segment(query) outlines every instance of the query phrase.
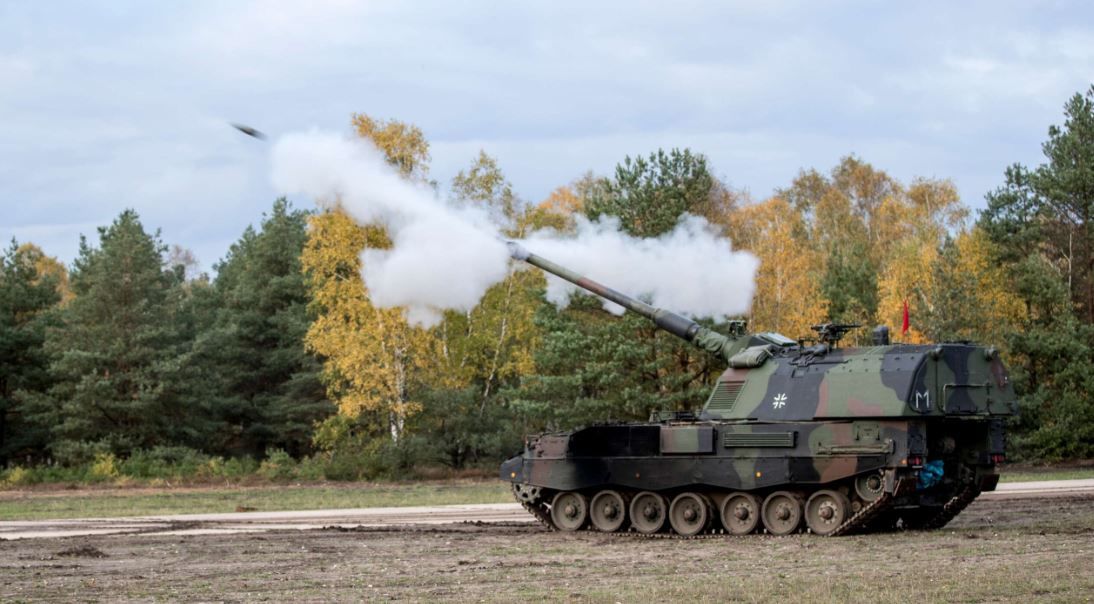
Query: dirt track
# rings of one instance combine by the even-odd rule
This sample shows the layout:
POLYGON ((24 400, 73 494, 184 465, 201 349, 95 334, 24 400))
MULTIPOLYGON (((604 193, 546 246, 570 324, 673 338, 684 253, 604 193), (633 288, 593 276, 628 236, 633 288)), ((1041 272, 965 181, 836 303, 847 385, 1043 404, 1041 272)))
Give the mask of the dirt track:
MULTIPOLYGON (((523 523, 534 521, 517 503, 412 507, 372 508, 276 512, 252 512, 86 519, 28 521, 0 521, 0 539, 19 539, 131 533, 149 536, 223 534, 285 530, 308 530, 322 528, 387 527, 413 525, 435 525, 474 522, 496 523, 500 522, 523 523)), ((1051 481, 1002 484, 997 491, 980 495, 984 499, 1007 498, 1050 497, 1089 493, 1094 495, 1094 479, 1081 480, 1051 481)))
POLYGON ((223 601, 285 600, 312 601, 382 599, 485 601, 564 599, 615 602, 678 600, 762 601, 772 599, 831 601, 1027 601, 1040 598, 1084 602, 1094 590, 1094 494, 1063 494, 1049 498, 997 496, 978 500, 944 530, 833 538, 811 536, 723 538, 696 541, 648 540, 624 536, 549 533, 528 522, 492 522, 403 527, 384 526, 228 534, 128 534, 0 541, 0 600, 148 600, 153 599, 223 601))

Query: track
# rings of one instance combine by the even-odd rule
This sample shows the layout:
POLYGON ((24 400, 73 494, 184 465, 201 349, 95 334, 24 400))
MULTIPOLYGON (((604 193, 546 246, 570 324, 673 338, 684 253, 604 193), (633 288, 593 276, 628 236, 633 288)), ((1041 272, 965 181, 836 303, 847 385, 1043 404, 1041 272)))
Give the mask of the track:
MULTIPOLYGON (((328 527, 351 528, 369 528, 440 525, 460 523, 533 523, 537 520, 517 503, 322 510, 309 511, 253 512, 86 519, 16 521, 0 521, 0 539, 23 539, 120 534, 136 534, 153 536, 233 534, 285 530, 310 530, 328 527)), ((1040 498, 1059 496, 1094 495, 1094 479, 999 484, 998 490, 981 494, 979 499, 1040 498)))

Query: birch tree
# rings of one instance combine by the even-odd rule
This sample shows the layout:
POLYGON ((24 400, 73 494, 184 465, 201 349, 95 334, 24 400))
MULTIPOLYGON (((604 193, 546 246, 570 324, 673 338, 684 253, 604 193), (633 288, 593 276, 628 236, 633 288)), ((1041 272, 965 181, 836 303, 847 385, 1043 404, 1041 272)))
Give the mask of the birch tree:
MULTIPOLYGON (((415 384, 423 379, 423 370, 431 364, 436 348, 435 340, 428 331, 408 324, 404 308, 378 308, 372 304, 367 287, 362 278, 362 253, 366 248, 385 249, 392 244, 382 225, 359 225, 348 215, 336 200, 329 200, 329 206, 309 220, 309 236, 301 260, 312 295, 312 307, 317 317, 309 329, 305 341, 310 350, 324 357, 324 374, 329 396, 337 405, 341 414, 355 419, 366 413, 377 422, 382 422, 393 440, 398 441, 404 431, 407 418, 422 408, 415 396, 415 384)), ((352 121, 356 135, 372 141, 404 178, 426 182, 428 178, 429 146, 420 128, 395 120, 378 120, 364 114, 354 114, 352 121)))

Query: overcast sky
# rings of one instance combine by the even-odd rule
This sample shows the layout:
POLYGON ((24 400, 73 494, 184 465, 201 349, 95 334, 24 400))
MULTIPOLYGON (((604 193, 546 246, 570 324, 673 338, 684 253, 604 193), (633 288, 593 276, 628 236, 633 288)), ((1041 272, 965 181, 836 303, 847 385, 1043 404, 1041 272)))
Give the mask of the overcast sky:
POLYGON ((1048 125, 1061 122, 1065 99, 1094 83, 1094 5, 1088 2, 742 2, 360 2, 340 1, 44 2, 0 0, 0 238, 34 242, 68 262, 75 258, 80 232, 92 238, 125 207, 136 208, 149 228, 161 228, 164 241, 192 248, 208 270, 249 223, 257 223, 273 201, 267 146, 228 127, 229 120, 251 125, 272 135, 310 128, 348 132, 351 112, 400 119, 421 126, 432 145, 432 175, 444 185, 482 149, 495 156, 522 198, 536 202, 589 169, 605 175, 625 156, 685 145, 708 156, 717 176, 761 199, 790 181, 803 166, 826 171, 851 152, 905 181, 915 176, 951 178, 970 207, 982 208, 984 194, 1000 184, 1004 167, 1015 162, 1037 165, 1048 125))

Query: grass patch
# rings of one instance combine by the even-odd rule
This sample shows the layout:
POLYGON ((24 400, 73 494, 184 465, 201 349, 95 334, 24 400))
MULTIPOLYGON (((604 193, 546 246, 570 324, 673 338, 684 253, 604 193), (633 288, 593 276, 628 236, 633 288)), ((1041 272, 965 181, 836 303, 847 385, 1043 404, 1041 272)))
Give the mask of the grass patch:
MULTIPOLYGON (((486 503, 503 503, 513 501, 508 484, 498 480, 476 479, 401 483, 339 483, 219 487, 151 488, 138 487, 106 488, 88 487, 63 489, 37 487, 32 489, 0 491, 0 520, 27 520, 233 512, 241 510, 268 511, 486 503)), ((1046 468, 1020 466, 1001 470, 1001 481, 1007 483, 1051 480, 1094 479, 1094 467, 1046 468)))
POLYGON ((1020 482, 1089 479, 1094 479, 1094 467, 1079 467, 1075 468, 1048 468, 1042 469, 1030 468, 1014 469, 1002 468, 1000 474, 1000 482, 1020 482))
POLYGON ((399 484, 365 483, 329 485, 303 485, 239 488, 135 489, 103 489, 71 490, 63 492, 19 491, 0 492, 0 520, 26 520, 233 512, 245 509, 249 511, 269 511, 413 506, 513 502, 508 484, 501 481, 476 481, 399 484))

